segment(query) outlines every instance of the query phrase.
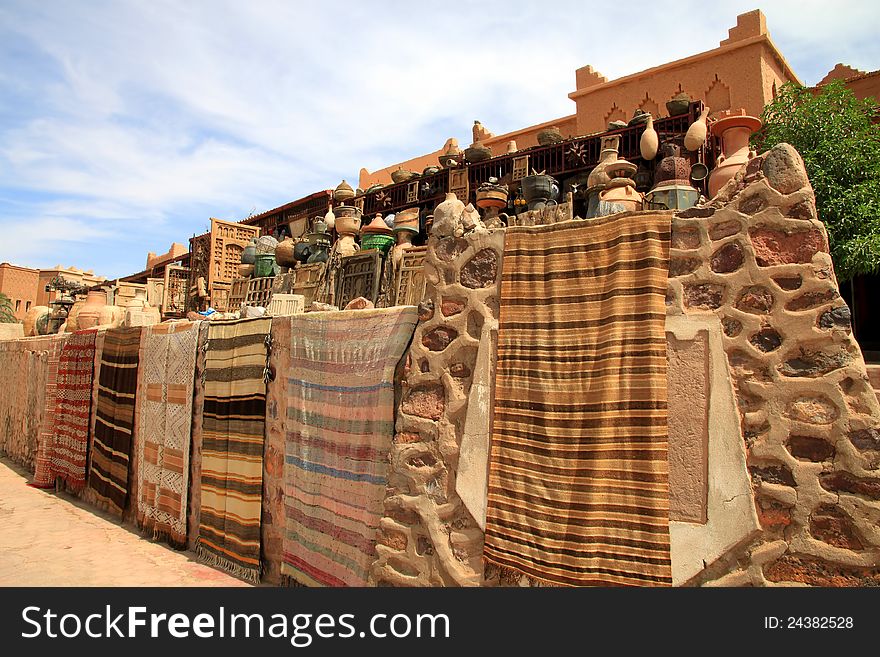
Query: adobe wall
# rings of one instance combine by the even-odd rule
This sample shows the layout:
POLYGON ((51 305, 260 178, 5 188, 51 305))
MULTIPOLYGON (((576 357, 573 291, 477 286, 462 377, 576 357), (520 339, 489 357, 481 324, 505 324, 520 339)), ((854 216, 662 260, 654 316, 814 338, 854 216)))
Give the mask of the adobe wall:
MULTIPOLYGON (((839 295, 823 226, 816 216, 814 196, 798 153, 783 145, 754 160, 708 205, 673 215, 668 305, 671 372, 675 361, 693 365, 706 384, 691 385, 675 374, 669 408, 688 409, 688 400, 722 392, 717 413, 710 408, 707 428, 698 419, 689 426, 670 427, 672 448, 691 450, 692 460, 710 464, 707 483, 694 468, 682 467, 672 525, 693 524, 673 532, 673 555, 678 534, 684 542, 701 523, 712 523, 692 549, 715 551, 677 583, 725 585, 768 585, 793 582, 820 585, 880 584, 880 407, 868 381, 864 361, 850 330, 848 309, 839 295), (721 359, 711 366, 713 343, 721 359)), ((429 241, 425 272, 429 281, 420 324, 409 353, 395 440, 391 456, 392 468, 373 573, 375 584, 400 586, 528 584, 524 581, 499 581, 497 572, 481 567, 482 531, 473 512, 472 490, 457 485, 465 462, 469 400, 486 399, 473 393, 474 374, 485 355, 479 349, 484 326, 496 321, 504 230, 429 241)))
POLYGON ((36 305, 39 276, 38 270, 2 263, 0 267, 0 291, 11 299, 12 309, 17 320, 22 321, 31 306, 36 305))

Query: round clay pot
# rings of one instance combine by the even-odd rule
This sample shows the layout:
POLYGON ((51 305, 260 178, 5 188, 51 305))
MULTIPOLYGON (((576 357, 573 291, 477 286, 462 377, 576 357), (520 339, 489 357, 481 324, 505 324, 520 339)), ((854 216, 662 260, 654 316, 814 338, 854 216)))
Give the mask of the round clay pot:
MULTIPOLYGON (((102 291, 89 291, 86 299, 84 303, 76 316, 76 330, 88 329, 97 326, 100 322, 102 309, 107 306, 106 299, 106 293, 102 291)), ((68 318, 68 326, 70 326, 70 318, 68 318)))
POLYGON ((256 242, 256 254, 267 254, 274 253, 278 243, 277 239, 269 235, 265 235, 258 238, 256 242))
POLYGON ((419 233, 419 207, 403 209, 396 214, 393 231, 397 233, 402 231, 419 233))
POLYGON ((294 267, 296 263, 294 255, 296 244, 293 239, 289 237, 279 243, 275 250, 275 256, 277 264, 284 267, 294 267))
POLYGON ((241 264, 255 264, 255 256, 257 252, 256 238, 252 238, 251 242, 243 249, 241 256, 241 264))
POLYGON ((685 92, 680 92, 674 96, 668 101, 665 104, 670 117, 687 113, 691 102, 690 96, 685 92))
POLYGON ((395 183, 401 183, 410 180, 418 175, 417 173, 400 168, 397 170, 392 172, 391 175, 392 181, 395 183))
POLYGON ((592 188, 606 183, 611 179, 605 171, 609 163, 617 161, 618 149, 608 149, 601 150, 599 162, 589 174, 587 182, 587 187, 592 188))
POLYGON ((643 159, 647 161, 653 160, 657 154, 659 146, 659 137, 653 125, 653 118, 649 116, 646 129, 641 135, 639 144, 640 154, 643 159))
MULTIPOLYGON (((32 306, 27 312, 23 321, 23 333, 25 337, 41 335, 38 330, 38 326, 44 315, 47 321, 50 309, 46 306, 32 306)), ((45 324, 45 320, 42 322, 45 324)))
POLYGON ((544 129, 538 132, 537 139, 539 145, 551 145, 563 141, 563 137, 558 127, 552 125, 552 127, 544 129))
POLYGON ((336 207, 334 212, 336 217, 335 224, 336 232, 340 235, 348 234, 353 235, 357 234, 360 230, 362 213, 360 209, 354 206, 347 206, 344 205, 336 207))
POLYGON ((257 254, 254 265, 254 278, 260 278, 274 276, 275 258, 274 254, 257 254))
POLYGON ((338 202, 344 202, 351 199, 355 196, 355 192, 349 184, 344 180, 334 189, 333 196, 334 200, 338 202))
POLYGON ((469 162, 477 162, 486 160, 492 158, 492 153, 491 148, 485 146, 481 143, 477 143, 469 147, 464 150, 465 159, 469 162))
POLYGON ((621 178, 616 178, 609 183, 606 187, 599 195, 600 202, 615 203, 622 205, 628 211, 637 211, 642 209, 643 197, 635 188, 634 184, 630 180, 621 178))
POLYGON ((238 268, 238 273, 241 278, 248 278, 252 276, 254 271, 254 265, 252 264, 248 265, 244 264, 240 264, 238 268))
POLYGON ((382 214, 377 214, 371 222, 371 223, 361 229, 361 235, 376 234, 391 235, 392 231, 385 222, 381 215, 382 214))
POLYGON ((703 111, 695 122, 689 126, 684 139, 684 145, 687 150, 692 151, 698 150, 706 140, 708 130, 706 121, 710 111, 710 107, 704 107, 703 111))

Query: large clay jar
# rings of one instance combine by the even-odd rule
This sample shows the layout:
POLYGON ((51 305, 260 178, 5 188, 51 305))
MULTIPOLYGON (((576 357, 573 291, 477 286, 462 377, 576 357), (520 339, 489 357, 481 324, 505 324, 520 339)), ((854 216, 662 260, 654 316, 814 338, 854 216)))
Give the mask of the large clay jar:
POLYGON ((483 161, 492 158, 492 152, 491 148, 486 146, 481 142, 477 142, 465 149, 464 154, 466 160, 471 163, 483 161))
POLYGON ((691 100, 690 96, 685 92, 680 92, 674 96, 668 101, 665 104, 670 117, 685 114, 689 108, 691 100))
POLYGON ((340 236, 347 235, 357 235, 361 227, 361 220, 362 212, 358 207, 342 205, 335 208, 335 227, 336 231, 340 236))
POLYGON ((110 328, 115 328, 123 325, 125 314, 125 309, 121 307, 113 305, 105 305, 101 310, 98 317, 98 326, 110 328))
POLYGON ((402 230, 411 232, 418 233, 420 229, 419 218, 419 207, 415 207, 402 210, 395 217, 393 230, 396 234, 402 230))
POLYGON ((563 137, 558 127, 552 126, 553 127, 543 129, 537 133, 537 140, 539 144, 543 146, 556 144, 563 141, 563 137))
MULTIPOLYGON (((50 309, 46 306, 32 306, 27 312, 23 321, 23 333, 25 337, 35 336, 45 334, 39 332, 38 325, 45 314, 47 319, 50 309)), ((45 324, 45 319, 42 323, 45 324)))
POLYGON ((349 200, 355 196, 355 192, 349 184, 344 179, 335 189, 333 193, 333 197, 335 201, 342 203, 349 200))
POLYGON ((717 159, 715 168, 709 176, 708 185, 709 196, 714 197, 720 190, 755 154, 749 148, 749 137, 762 126, 760 119, 746 114, 745 110, 741 109, 735 112, 726 112, 711 127, 712 134, 721 138, 722 144, 722 153, 717 159))
POLYGON ((242 250, 241 259, 241 264, 255 264, 255 258, 257 251, 257 242, 256 238, 252 238, 251 242, 242 250))
POLYGON ((704 108, 698 119, 688 128, 684 140, 684 145, 687 150, 692 151, 698 150, 706 140, 708 130, 706 121, 710 110, 709 106, 704 108))
POLYGON ((433 214, 432 233, 440 237, 444 237, 453 235, 456 227, 459 223, 465 208, 465 204, 457 198, 456 194, 452 192, 447 192, 444 200, 435 207, 433 214))
POLYGON ((257 254, 255 258, 254 278, 263 278, 273 276, 275 275, 275 258, 274 254, 257 254))
POLYGON ((66 329, 67 332, 75 332, 78 328, 78 316, 86 304, 86 298, 77 298, 70 307, 65 319, 66 329))
POLYGON ((649 161, 653 160, 657 155, 659 144, 659 138, 653 124, 653 117, 649 116, 646 128, 640 138, 639 148, 641 156, 644 160, 649 161))
POLYGON ((635 189, 635 184, 631 179, 625 178, 614 178, 599 195, 600 202, 615 203, 622 205, 625 211, 637 211, 642 209, 643 201, 643 196, 635 189))
MULTIPOLYGON (((107 306, 106 299, 106 293, 103 291, 89 291, 85 301, 75 318, 76 324, 74 329, 70 329, 70 316, 68 319, 68 330, 81 330, 95 327, 101 323, 101 311, 107 306)), ((72 309, 71 314, 74 314, 72 309)))
POLYGON ((275 255, 276 261, 279 266, 291 268, 296 266, 296 260, 294 257, 294 252, 296 243, 292 238, 288 237, 279 243, 275 250, 275 255))
POLYGON ((149 326, 160 322, 161 318, 158 309, 149 305, 146 299, 145 292, 141 290, 136 290, 134 298, 129 301, 124 311, 123 326, 128 327, 149 326))

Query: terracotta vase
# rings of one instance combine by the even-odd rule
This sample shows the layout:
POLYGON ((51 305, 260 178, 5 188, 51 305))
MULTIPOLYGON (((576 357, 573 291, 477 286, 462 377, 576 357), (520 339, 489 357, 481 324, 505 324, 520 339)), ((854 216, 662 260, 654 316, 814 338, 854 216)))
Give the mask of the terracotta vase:
POLYGON ((161 322, 161 317, 158 309, 152 306, 147 302, 145 291, 137 290, 134 298, 129 301, 124 311, 123 326, 128 327, 149 326, 161 322))
POLYGON ((327 226, 330 230, 334 229, 335 225, 335 215, 332 209, 330 207, 324 217, 324 221, 327 226))
POLYGON ((626 211, 637 211, 642 209, 643 199, 642 195, 635 189, 635 185, 632 180, 624 178, 614 178, 599 195, 600 202, 615 203, 622 205, 626 211))
POLYGON ((612 137, 603 139, 599 162, 590 173, 587 180, 587 189, 606 184, 610 179, 605 170, 608 164, 614 162, 618 159, 619 141, 619 136, 612 137))
POLYGON ((343 257, 353 255, 359 251, 359 247, 355 240, 354 234, 350 234, 346 233, 339 236, 334 246, 334 252, 343 257))
POLYGON ((38 329, 41 319, 45 325, 44 314, 47 319, 50 310, 48 306, 32 306, 27 312, 23 321, 23 333, 25 337, 41 335, 38 329))
POLYGON ((125 315, 125 309, 121 307, 113 305, 105 305, 100 312, 97 325, 101 327, 114 328, 122 326, 125 315))
POLYGON ((712 125, 711 131, 713 135, 720 136, 722 143, 722 153, 717 159, 715 168, 708 177, 708 190, 710 198, 715 196, 728 181, 734 177, 741 167, 745 165, 754 154, 749 147, 750 136, 761 127, 762 123, 758 118, 747 115, 744 109, 735 114, 731 113, 721 118, 712 125))
POLYGON ((69 332, 75 332, 78 328, 78 317, 86 302, 85 297, 80 299, 76 299, 70 308, 65 318, 65 322, 67 326, 66 330, 69 332))
POLYGON ((702 146, 706 139, 708 131, 706 122, 710 111, 709 106, 704 108, 698 119, 688 128, 684 140, 684 145, 687 150, 692 151, 696 151, 702 146))
POLYGON ((355 235, 360 231, 362 214, 360 209, 354 206, 347 206, 343 205, 336 208, 335 213, 335 224, 336 232, 340 235, 355 235))
POLYGON ((401 231, 411 232, 416 234, 420 231, 419 224, 419 207, 404 209, 397 213, 394 222, 394 232, 397 233, 401 231))
MULTIPOLYGON (((107 306, 106 299, 106 293, 102 291, 89 291, 85 302, 76 317, 76 330, 88 329, 97 326, 101 323, 101 312, 107 306)), ((70 331, 70 318, 68 318, 68 328, 70 331)))
POLYGON ((649 116, 646 129, 641 136, 639 146, 641 156, 644 160, 649 161, 653 160, 657 155, 659 144, 659 138, 653 124, 653 118, 649 116))

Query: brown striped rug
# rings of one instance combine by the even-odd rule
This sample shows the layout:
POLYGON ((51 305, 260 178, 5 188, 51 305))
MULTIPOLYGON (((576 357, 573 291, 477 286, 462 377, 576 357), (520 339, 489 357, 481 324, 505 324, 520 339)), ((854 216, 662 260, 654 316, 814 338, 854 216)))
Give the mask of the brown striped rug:
POLYGON ((201 475, 201 506, 197 554, 200 560, 228 571, 249 581, 258 582, 261 576, 261 546, 262 484, 266 394, 265 380, 268 355, 268 338, 271 326, 270 317, 227 323, 210 323, 208 332, 205 367, 201 475))
POLYGON ((106 330, 100 359, 95 424, 92 446, 89 476, 89 486, 96 492, 98 501, 110 511, 121 517, 126 507, 128 496, 128 482, 133 436, 141 327, 106 330))
POLYGON ((54 434, 50 452, 49 475, 51 480, 64 483, 70 491, 79 492, 85 487, 90 430, 90 421, 95 352, 96 330, 90 329, 75 332, 64 345, 60 356, 57 374, 57 391, 54 434))
POLYGON ((639 213, 536 227, 508 227, 504 250, 493 430, 484 557, 490 563, 554 585, 671 585, 671 570, 669 550, 665 309, 670 231, 670 213, 639 213))
POLYGON ((138 391, 142 396, 135 431, 135 443, 137 451, 137 524, 147 532, 151 532, 154 540, 163 539, 173 546, 181 548, 186 547, 188 490, 194 380, 200 322, 176 322, 143 327, 138 368, 138 391))

